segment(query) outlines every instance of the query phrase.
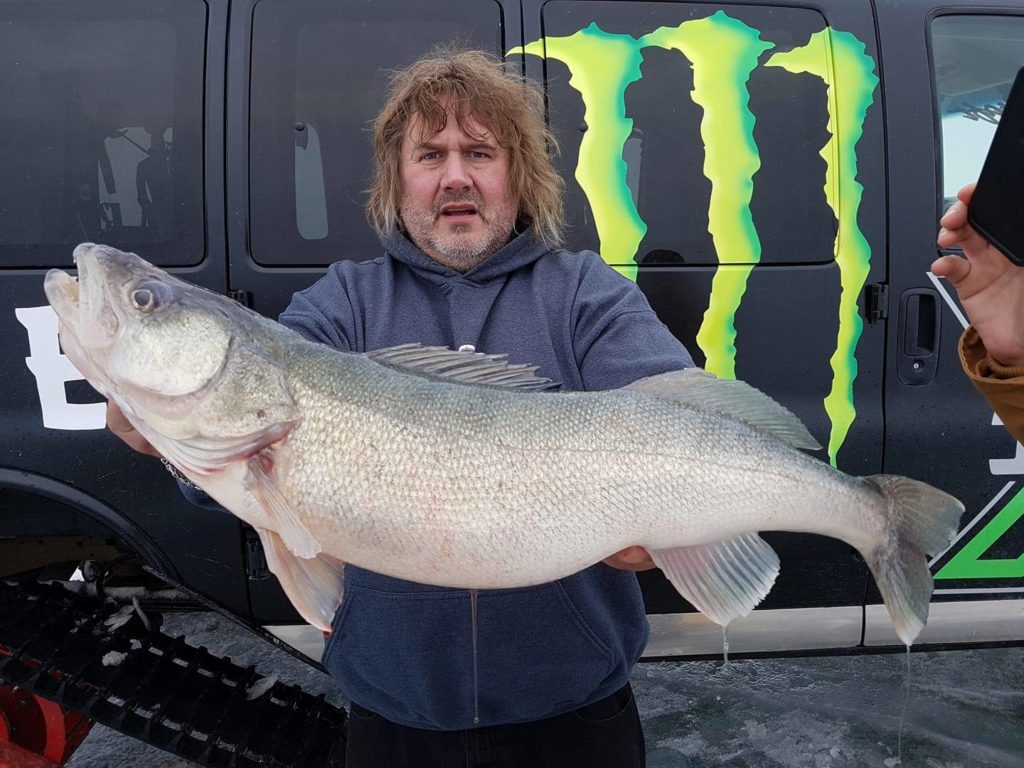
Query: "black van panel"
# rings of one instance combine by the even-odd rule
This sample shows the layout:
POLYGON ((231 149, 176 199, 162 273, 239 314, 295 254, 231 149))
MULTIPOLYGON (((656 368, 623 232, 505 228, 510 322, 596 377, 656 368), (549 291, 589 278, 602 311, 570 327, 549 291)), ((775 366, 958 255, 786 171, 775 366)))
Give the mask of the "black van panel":
POLYGON ((325 1, 297 4, 280 0, 262 0, 253 7, 250 92, 250 244, 253 261, 262 266, 325 266, 340 259, 366 260, 379 251, 379 242, 366 224, 361 204, 372 175, 369 122, 382 105, 388 70, 406 66, 434 46, 454 41, 500 54, 504 43, 504 21, 500 3, 462 0, 440 4, 397 0, 345 3, 325 1))
POLYGON ((71 266, 71 247, 82 241, 105 242, 126 250, 142 250, 157 264, 173 266, 198 263, 204 255, 203 108, 207 6, 200 0, 149 0, 142 2, 105 2, 0 3, 0 48, 7 63, 0 70, 4 106, 0 114, 0 174, 0 267, 71 266))
POLYGON ((934 561, 935 601, 1018 599, 1024 591, 1024 499, 1020 483, 1024 470, 1024 452, 996 421, 990 408, 962 374, 956 347, 966 321, 949 285, 928 273, 936 254, 935 236, 938 219, 961 185, 976 178, 1014 75, 1024 61, 1024 4, 1013 2, 962 3, 942 6, 923 0, 908 3, 887 0, 878 3, 880 38, 887 79, 886 96, 891 221, 899 224, 889 229, 892 295, 930 295, 939 308, 935 360, 925 354, 907 359, 907 339, 913 337, 923 309, 920 304, 889 320, 887 356, 885 470, 928 481, 960 497, 966 506, 961 532, 950 549, 934 561), (935 375, 923 385, 905 374, 907 364, 935 364, 935 375))

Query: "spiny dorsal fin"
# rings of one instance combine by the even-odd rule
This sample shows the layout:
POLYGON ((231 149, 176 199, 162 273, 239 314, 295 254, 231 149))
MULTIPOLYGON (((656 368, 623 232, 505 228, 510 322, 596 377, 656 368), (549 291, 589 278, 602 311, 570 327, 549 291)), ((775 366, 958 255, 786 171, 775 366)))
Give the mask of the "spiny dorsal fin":
POLYGON ((804 425, 792 412, 759 390, 741 381, 718 378, 700 368, 688 368, 641 379, 628 385, 626 389, 664 399, 682 403, 744 422, 794 447, 811 450, 820 450, 821 446, 804 425))
POLYGON ((490 354, 452 350, 444 347, 424 346, 417 343, 411 343, 369 352, 366 356, 377 362, 407 373, 435 378, 451 382, 502 387, 530 391, 551 389, 557 386, 549 379, 537 376, 538 367, 524 364, 508 364, 506 354, 490 354))

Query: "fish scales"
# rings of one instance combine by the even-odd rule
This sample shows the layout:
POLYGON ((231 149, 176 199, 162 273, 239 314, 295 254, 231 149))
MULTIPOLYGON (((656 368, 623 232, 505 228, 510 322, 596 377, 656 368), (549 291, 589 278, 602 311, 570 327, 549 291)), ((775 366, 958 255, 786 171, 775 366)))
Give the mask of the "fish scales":
MULTIPOLYGON (((842 490, 845 476, 795 451, 785 474, 779 468, 777 444, 742 424, 726 422, 696 409, 624 391, 612 399, 581 393, 527 395, 441 383, 380 368, 361 359, 322 356, 321 367, 292 365, 301 410, 330 416, 299 424, 289 437, 290 469, 286 484, 303 513, 342 524, 347 539, 337 554, 353 563, 392 570, 408 579, 426 567, 440 586, 492 588, 538 583, 561 577, 630 544, 670 547, 698 544, 757 527, 780 529, 780 513, 792 511, 794 486, 817 487, 820 497, 801 501, 806 510, 801 527, 817 526, 829 534, 824 499, 842 490), (362 364, 377 369, 360 376, 341 369, 362 364), (717 481, 726 470, 732 475, 729 484, 717 481)), ((340 527, 323 527, 325 538, 340 527)))

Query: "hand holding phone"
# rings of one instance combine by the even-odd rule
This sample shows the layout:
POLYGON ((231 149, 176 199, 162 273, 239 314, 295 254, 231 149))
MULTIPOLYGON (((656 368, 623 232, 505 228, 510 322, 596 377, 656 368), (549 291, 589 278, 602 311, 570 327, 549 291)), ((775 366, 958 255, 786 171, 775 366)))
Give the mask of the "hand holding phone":
POLYGON ((958 202, 951 206, 941 220, 942 228, 938 237, 938 246, 945 248, 961 247, 965 256, 946 255, 935 260, 930 268, 934 275, 945 278, 955 287, 967 316, 979 334, 990 356, 1004 365, 1013 366, 1024 365, 1024 269, 1010 262, 1003 253, 976 231, 968 222, 976 185, 971 184, 958 191, 958 202))
POLYGON ((943 255, 932 264, 932 273, 947 278, 956 289, 964 309, 992 358, 1007 366, 1024 366, 1024 268, 1017 265, 1024 265, 1024 72, 1023 68, 1016 77, 987 156, 979 181, 960 190, 957 201, 942 217, 937 243, 942 248, 961 247, 964 256, 943 255))

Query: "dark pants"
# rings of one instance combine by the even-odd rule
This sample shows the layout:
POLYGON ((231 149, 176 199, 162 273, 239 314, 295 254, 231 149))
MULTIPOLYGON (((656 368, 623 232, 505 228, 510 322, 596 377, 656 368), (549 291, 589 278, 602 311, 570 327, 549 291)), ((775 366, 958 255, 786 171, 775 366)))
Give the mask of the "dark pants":
POLYGON ((431 731, 396 724, 353 703, 348 727, 347 768, 578 768, 644 768, 645 752, 642 728, 631 688, 629 684, 605 699, 563 715, 530 723, 484 727, 461 731, 431 731))

